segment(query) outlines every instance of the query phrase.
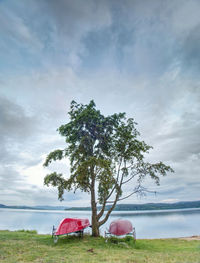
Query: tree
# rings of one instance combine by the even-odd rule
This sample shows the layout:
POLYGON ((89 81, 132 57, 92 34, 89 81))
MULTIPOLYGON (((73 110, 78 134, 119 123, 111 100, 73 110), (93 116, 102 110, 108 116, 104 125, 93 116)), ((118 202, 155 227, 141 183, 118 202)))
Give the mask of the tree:
POLYGON ((63 195, 65 190, 70 191, 79 189, 90 194, 91 198, 92 220, 92 236, 99 236, 99 227, 104 224, 115 207, 118 201, 125 199, 136 193, 143 193, 148 190, 142 186, 143 179, 148 176, 154 180, 157 185, 159 185, 159 174, 164 176, 169 172, 173 172, 170 166, 167 166, 161 162, 153 164, 145 161, 145 155, 152 147, 148 145, 143 141, 137 140, 140 134, 135 127, 137 125, 131 117, 127 119, 125 113, 114 114, 106 117, 97 110, 94 101, 90 101, 88 105, 79 104, 72 100, 69 113, 70 121, 66 124, 60 126, 58 130, 61 136, 65 137, 67 145, 65 149, 52 151, 47 157, 44 166, 48 166, 53 161, 69 158, 71 167, 70 174, 67 179, 61 174, 54 172, 47 175, 44 180, 44 184, 48 186, 51 185, 58 188, 58 199, 63 200, 63 195), (132 185, 132 192, 123 197, 123 189, 126 184, 132 185), (105 212, 106 205, 110 208, 105 212), (98 212, 98 205, 100 205, 100 209, 98 212))

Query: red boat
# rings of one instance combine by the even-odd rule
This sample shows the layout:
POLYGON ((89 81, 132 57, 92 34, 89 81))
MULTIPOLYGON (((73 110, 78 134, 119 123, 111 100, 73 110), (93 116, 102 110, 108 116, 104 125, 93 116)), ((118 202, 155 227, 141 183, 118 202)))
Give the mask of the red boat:
POLYGON ((53 227, 52 236, 54 239, 55 244, 58 240, 58 237, 61 235, 65 235, 73 233, 79 233, 80 235, 84 235, 83 234, 84 229, 90 226, 90 223, 88 219, 69 218, 68 218, 64 218, 60 223, 57 229, 53 227))
POLYGON ((131 235, 136 239, 135 227, 134 229, 130 221, 126 220, 118 219, 120 220, 118 220, 111 222, 108 232, 105 233, 106 237, 107 235, 122 236, 127 235, 131 235))

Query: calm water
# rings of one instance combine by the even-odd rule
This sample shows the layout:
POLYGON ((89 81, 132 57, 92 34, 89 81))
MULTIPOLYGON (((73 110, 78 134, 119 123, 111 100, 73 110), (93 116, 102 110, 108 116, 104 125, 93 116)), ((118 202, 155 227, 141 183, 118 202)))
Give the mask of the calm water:
MULTIPOLYGON (((101 234, 103 235, 110 222, 117 219, 122 218, 130 220, 136 229, 137 238, 156 238, 179 237, 196 235, 200 235, 200 209, 186 209, 182 210, 146 211, 135 212, 125 211, 122 212, 118 211, 114 212, 106 223, 101 229, 101 234)), ((56 211, 28 210, 6 209, 1 208, 0 211, 0 229, 3 230, 7 229, 10 230, 17 230, 21 229, 36 230, 41 234, 50 233, 53 225, 57 226, 62 219, 66 217, 71 217, 90 218, 92 212, 86 211, 56 211)), ((88 229, 87 232, 91 230, 88 229)))

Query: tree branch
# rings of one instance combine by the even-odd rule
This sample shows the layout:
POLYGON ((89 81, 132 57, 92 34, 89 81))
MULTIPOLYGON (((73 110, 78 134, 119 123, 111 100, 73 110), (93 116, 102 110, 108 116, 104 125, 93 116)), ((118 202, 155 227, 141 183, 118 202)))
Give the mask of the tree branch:
POLYGON ((107 213, 104 219, 99 222, 99 226, 103 225, 108 219, 109 216, 115 207, 119 196, 119 192, 116 196, 116 198, 112 206, 108 212, 107 213))
MULTIPOLYGON (((115 201, 114 201, 112 206, 108 211, 105 217, 102 221, 99 222, 99 226, 100 226, 105 223, 108 219, 109 216, 115 207, 119 197, 122 184, 124 175, 124 173, 122 173, 122 175, 119 186, 116 196, 115 201)), ((118 171, 118 175, 117 179, 119 180, 119 169, 118 171)), ((120 165, 121 167, 122 157, 121 159, 120 165)), ((126 167, 126 162, 124 162, 124 163, 126 167)))
POLYGON ((118 168, 117 176, 115 185, 113 187, 111 191, 107 196, 108 197, 105 197, 102 207, 100 211, 97 216, 98 220, 102 217, 105 210, 105 207, 108 199, 109 199, 116 188, 118 180, 119 180, 120 169, 121 169, 122 158, 121 156, 120 162, 118 168))
POLYGON ((107 204, 107 199, 105 199, 100 211, 97 216, 98 221, 101 217, 102 217, 105 210, 106 202, 107 204))
POLYGON ((121 183, 123 184, 121 185, 125 184, 130 181, 137 175, 139 174, 139 172, 137 173, 132 176, 127 180, 121 183))
MULTIPOLYGON (((135 191, 125 197, 122 198, 117 200, 118 201, 116 202, 121 201, 129 197, 138 192, 141 192, 138 190, 135 191)), ((109 201, 106 203, 113 203, 116 201, 109 201)))
MULTIPOLYGON (((118 201, 116 202, 121 201, 125 199, 128 198, 134 194, 139 193, 141 193, 142 195, 143 192, 156 193, 156 191, 152 191, 145 188, 140 185, 136 188, 134 189, 137 189, 130 194, 124 197, 117 200, 118 201)), ((107 201, 107 203, 114 203, 115 201, 116 200, 112 201, 107 201)))
POLYGON ((50 153, 49 154, 46 159, 44 164, 42 165, 46 167, 53 161, 51 160, 55 161, 58 160, 62 160, 63 156, 63 154, 64 150, 63 150, 58 149, 50 153))

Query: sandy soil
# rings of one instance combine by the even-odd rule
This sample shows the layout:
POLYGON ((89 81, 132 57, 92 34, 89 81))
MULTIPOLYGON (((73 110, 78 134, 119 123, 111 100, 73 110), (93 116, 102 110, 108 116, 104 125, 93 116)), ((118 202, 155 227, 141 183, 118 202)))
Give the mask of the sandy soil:
POLYGON ((192 240, 200 240, 200 236, 193 236, 189 237, 183 237, 179 239, 191 241, 192 240))

